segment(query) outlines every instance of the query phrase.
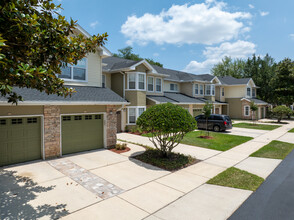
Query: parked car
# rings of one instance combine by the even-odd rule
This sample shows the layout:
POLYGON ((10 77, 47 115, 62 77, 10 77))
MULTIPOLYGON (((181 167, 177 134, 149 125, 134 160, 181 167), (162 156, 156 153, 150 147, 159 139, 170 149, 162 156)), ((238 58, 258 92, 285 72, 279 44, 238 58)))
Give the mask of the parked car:
MULTIPOLYGON (((232 129, 232 122, 230 117, 226 115, 215 114, 211 114, 211 115, 208 119, 208 124, 207 122, 208 130, 212 130, 216 132, 223 131, 230 129, 232 129)), ((206 120, 205 115, 202 114, 195 117, 196 122, 197 120, 197 125, 198 129, 206 129, 206 120)))

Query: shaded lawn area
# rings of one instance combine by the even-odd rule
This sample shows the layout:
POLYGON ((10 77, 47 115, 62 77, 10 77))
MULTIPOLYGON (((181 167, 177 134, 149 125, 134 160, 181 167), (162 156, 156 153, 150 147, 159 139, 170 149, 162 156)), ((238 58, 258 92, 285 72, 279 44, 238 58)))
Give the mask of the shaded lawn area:
POLYGON ((261 124, 245 123, 236 123, 238 124, 234 124, 233 127, 246 128, 251 129, 266 130, 273 130, 282 126, 278 125, 267 125, 261 124))
POLYGON ((253 157, 259 157, 275 159, 284 159, 294 148, 294 144, 278 141, 274 140, 257 151, 251 154, 250 156, 253 157))
POLYGON ((231 148, 246 142, 252 139, 254 139, 250 137, 240 136, 234 135, 230 135, 221 133, 209 132, 209 135, 213 137, 214 138, 210 139, 201 138, 198 136, 206 135, 207 131, 194 131, 187 134, 186 135, 181 142, 183 144, 191 145, 206 148, 222 151, 225 151, 231 149, 231 148))
POLYGON ((236 188, 254 191, 263 183, 264 179, 258 176, 243 170, 238 169, 233 167, 231 167, 216 176, 208 181, 207 183, 210 184, 218 185, 223 186, 236 188))
POLYGON ((288 131, 294 133, 294 128, 290 130, 288 131))
POLYGON ((200 161, 198 160, 193 157, 184 155, 179 153, 171 153, 170 157, 162 157, 160 154, 159 150, 148 148, 144 153, 133 157, 134 158, 141 161, 166 170, 171 171, 175 171, 183 168, 196 163, 200 161))

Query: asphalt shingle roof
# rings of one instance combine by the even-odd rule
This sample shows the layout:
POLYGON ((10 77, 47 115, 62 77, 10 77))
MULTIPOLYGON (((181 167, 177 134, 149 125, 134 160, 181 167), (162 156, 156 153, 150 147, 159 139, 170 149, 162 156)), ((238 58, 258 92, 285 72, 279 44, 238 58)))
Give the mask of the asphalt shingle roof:
POLYGON ((256 104, 263 104, 267 105, 268 103, 262 100, 254 98, 246 98, 249 100, 255 103, 256 104))
POLYGON ((149 95, 146 97, 157 101, 161 103, 165 103, 167 102, 174 103, 184 103, 199 104, 203 104, 206 102, 198 98, 191 97, 181 93, 164 92, 164 96, 151 96, 149 95))
POLYGON ((251 78, 242 78, 238 79, 231 76, 226 76, 222 77, 218 77, 218 78, 221 82, 223 84, 232 85, 236 85, 247 84, 251 78))
MULTIPOLYGON (((61 96, 58 96, 54 94, 48 95, 44 92, 40 92, 35 89, 21 88, 16 87, 12 90, 17 93, 23 97, 24 101, 33 102, 89 102, 97 103, 101 102, 118 103, 123 103, 123 102, 127 103, 127 101, 117 94, 108 88, 95 87, 87 86, 66 86, 69 87, 74 88, 76 92, 70 97, 69 96, 65 98, 61 96)), ((0 101, 7 101, 6 97, 0 97, 0 101)))
POLYGON ((141 61, 135 61, 121 58, 117 57, 106 57, 108 58, 104 58, 102 62, 105 64, 108 64, 105 66, 103 66, 103 70, 106 71, 117 70, 125 68, 130 67, 139 62, 141 61))

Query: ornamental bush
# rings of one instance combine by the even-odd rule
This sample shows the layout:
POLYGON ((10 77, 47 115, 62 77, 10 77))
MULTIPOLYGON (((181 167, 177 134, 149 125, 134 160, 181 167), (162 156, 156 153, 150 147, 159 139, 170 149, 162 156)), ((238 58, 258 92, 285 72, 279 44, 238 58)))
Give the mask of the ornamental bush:
POLYGON ((185 135, 187 133, 196 129, 196 121, 191 115, 188 111, 181 107, 170 103, 162 104, 155 105, 149 108, 144 112, 141 115, 137 120, 137 125, 141 128, 143 132, 151 133, 151 137, 148 138, 160 152, 163 157, 169 157, 172 150, 174 148, 178 145, 185 135))
POLYGON ((281 122, 282 118, 285 116, 292 114, 292 111, 289 107, 285 106, 284 106, 280 105, 282 106, 277 106, 273 109, 273 113, 277 116, 278 122, 281 122))

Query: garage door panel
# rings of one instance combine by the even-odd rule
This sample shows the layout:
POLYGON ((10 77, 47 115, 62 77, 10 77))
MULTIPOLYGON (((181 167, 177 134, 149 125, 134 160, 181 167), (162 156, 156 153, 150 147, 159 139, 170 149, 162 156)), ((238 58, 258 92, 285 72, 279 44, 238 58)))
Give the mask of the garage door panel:
POLYGON ((7 124, 1 126, 1 119, 0 122, 0 166, 16 163, 24 162, 41 158, 41 120, 38 116, 34 118, 35 123, 28 123, 29 118, 26 117, 22 118, 9 118, 5 119, 7 124))
POLYGON ((65 154, 80 152, 94 149, 103 148, 103 115, 96 115, 91 114, 87 115, 62 116, 62 153, 65 154))

